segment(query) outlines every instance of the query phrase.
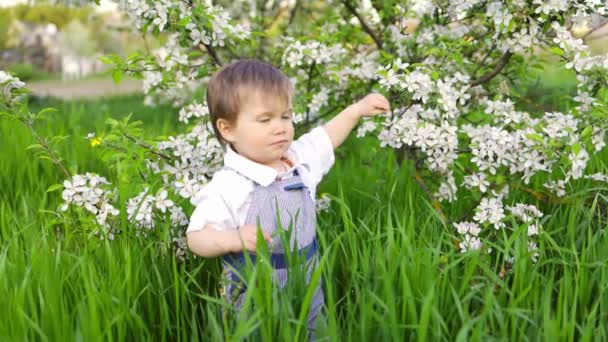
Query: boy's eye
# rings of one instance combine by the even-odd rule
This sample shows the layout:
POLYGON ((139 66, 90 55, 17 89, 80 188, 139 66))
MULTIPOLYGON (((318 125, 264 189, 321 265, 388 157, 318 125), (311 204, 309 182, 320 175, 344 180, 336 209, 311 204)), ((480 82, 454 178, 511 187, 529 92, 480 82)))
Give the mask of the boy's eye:
POLYGON ((271 120, 268 118, 263 118, 258 121, 260 122, 264 122, 262 123, 268 122, 271 120))

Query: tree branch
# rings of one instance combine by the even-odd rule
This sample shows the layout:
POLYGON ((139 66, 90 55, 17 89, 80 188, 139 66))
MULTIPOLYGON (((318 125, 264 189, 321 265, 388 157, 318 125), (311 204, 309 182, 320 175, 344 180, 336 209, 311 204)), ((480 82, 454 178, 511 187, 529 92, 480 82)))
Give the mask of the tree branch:
MULTIPOLYGON (((316 63, 317 62, 313 61, 310 66, 308 73, 307 88, 307 94, 311 94, 310 93, 312 89, 312 75, 315 69, 316 63)), ((309 124, 310 123, 309 118, 310 106, 308 106, 307 109, 306 113, 305 118, 306 123, 309 124)))
POLYGON ((222 66, 222 63, 214 48, 210 45, 201 43, 198 46, 201 51, 204 51, 208 52, 217 66, 220 67, 222 66))
POLYGON ((347 0, 344 0, 343 3, 349 11, 350 12, 358 19, 362 26, 365 32, 369 34, 374 41, 379 50, 382 50, 383 46, 383 44, 381 40, 364 19, 356 10, 352 4, 347 0))
POLYGON ((480 69, 484 66, 486 61, 495 49, 497 45, 497 41, 494 41, 493 44, 476 69, 473 73, 473 77, 476 77, 477 74, 480 69))
MULTIPOLYGON (((601 29, 607 25, 608 25, 608 21, 605 21, 596 27, 591 29, 582 36, 581 39, 585 40, 587 38, 595 32, 600 29, 601 29)), ((592 37, 591 40, 596 39, 602 37, 602 35, 601 35, 597 37, 592 37)))
POLYGON ((504 67, 505 67, 512 55, 511 51, 507 51, 501 58, 493 70, 482 76, 478 79, 474 80, 470 82, 470 86, 473 87, 486 82, 490 80, 499 74, 504 67))
POLYGON ((29 119, 23 119, 19 121, 21 121, 30 131, 36 140, 43 148, 49 156, 52 162, 62 171, 66 178, 70 178, 71 174, 63 164, 60 158, 57 154, 41 136, 37 132, 33 126, 33 122, 29 119))
POLYGON ((163 152, 158 151, 152 146, 138 140, 134 137, 131 136, 127 134, 124 134, 125 138, 132 141, 133 142, 139 146, 164 159, 168 161, 172 161, 173 159, 165 154, 161 153, 163 152))

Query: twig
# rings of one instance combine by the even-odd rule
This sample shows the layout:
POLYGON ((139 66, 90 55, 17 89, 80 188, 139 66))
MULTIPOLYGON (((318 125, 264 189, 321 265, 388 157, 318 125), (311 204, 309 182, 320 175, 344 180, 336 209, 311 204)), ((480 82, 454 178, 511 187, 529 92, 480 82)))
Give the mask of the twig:
MULTIPOLYGON (((442 211, 440 202, 436 199, 434 195, 430 190, 427 184, 425 183, 421 173, 421 169, 416 160, 415 167, 416 168, 415 175, 415 180, 425 193, 427 197, 431 202, 431 204, 441 220, 445 225, 447 222, 447 218, 443 211, 442 211)), ((414 153, 410 150, 408 150, 409 154, 411 155, 414 153)))
POLYGON ((21 119, 20 121, 25 124, 32 133, 32 134, 36 140, 43 148, 48 154, 55 165, 58 166, 65 176, 67 178, 71 178, 71 174, 63 164, 60 159, 56 154, 48 145, 44 139, 38 134, 33 125, 30 119, 21 119))
MULTIPOLYGON (((581 39, 585 40, 585 39, 598 30, 608 25, 608 21, 607 21, 603 23, 602 23, 596 27, 591 29, 582 36, 581 39)), ((601 35, 599 37, 595 37, 591 39, 596 39, 602 37, 601 35)))
POLYGON ((493 43, 493 44, 476 69, 473 73, 473 77, 476 77, 478 71, 484 66, 486 61, 489 57, 490 55, 495 49, 497 45, 497 42, 500 37, 500 35, 493 43))
POLYGON ((198 45, 198 46, 201 51, 205 51, 208 52, 217 66, 220 67, 222 66, 222 63, 214 48, 211 45, 207 44, 202 44, 202 43, 198 45), (205 48, 205 50, 202 49, 205 48))
MULTIPOLYGON (((310 66, 308 73, 307 88, 307 93, 309 94, 311 90, 312 84, 312 74, 316 65, 316 61, 313 61, 310 66)), ((308 106, 307 109, 305 118, 307 125, 309 122, 309 118, 310 106, 308 106)))
POLYGON ((512 55, 511 51, 507 51, 501 58, 493 70, 482 76, 478 79, 470 82, 470 86, 473 87, 486 82, 490 80, 500 73, 501 70, 505 67, 512 55))
POLYGON ((297 11, 301 3, 301 1, 298 1, 296 0, 294 5, 290 11, 289 16, 288 22, 285 28, 284 32, 286 31, 288 27, 292 24, 295 17, 297 11))
POLYGON ((358 19, 362 26, 364 30, 365 31, 369 34, 374 41, 379 50, 382 50, 383 46, 382 40, 381 40, 364 19, 356 10, 353 6, 348 0, 341 1, 351 13, 358 19))
POLYGON ((164 159, 170 161, 172 160, 172 158, 155 149, 155 148, 150 145, 143 142, 139 141, 134 137, 131 136, 127 134, 124 134, 125 137, 133 142, 139 146, 164 159))

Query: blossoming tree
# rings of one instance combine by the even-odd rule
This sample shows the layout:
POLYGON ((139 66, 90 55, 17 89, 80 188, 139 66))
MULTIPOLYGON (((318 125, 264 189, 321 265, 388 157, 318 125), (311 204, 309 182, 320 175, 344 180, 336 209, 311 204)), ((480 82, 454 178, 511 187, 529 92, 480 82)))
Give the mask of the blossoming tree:
MULTIPOLYGON (((167 44, 158 49, 124 57, 108 56, 103 60, 113 66, 113 77, 118 81, 125 75, 142 78, 146 105, 168 102, 179 108, 179 121, 184 123, 184 133, 163 141, 143 141, 139 122, 110 120, 111 133, 105 136, 90 135, 91 143, 101 145, 123 166, 121 171, 139 175, 142 191, 127 201, 127 215, 136 231, 146 234, 162 221, 174 227, 173 241, 177 243, 180 257, 184 256, 183 227, 188 221, 180 204, 188 200, 195 204, 198 192, 220 165, 223 152, 210 127, 207 106, 196 93, 204 89, 209 75, 227 62, 239 58, 260 58, 277 65, 289 75, 296 88, 294 122, 304 125, 317 123, 372 89, 388 95, 393 112, 361 122, 356 136, 374 135, 381 147, 396 149, 399 164, 407 160, 415 164, 415 178, 442 220, 456 234, 460 251, 483 248, 502 231, 512 231, 516 220, 527 230, 529 250, 536 261, 536 237, 542 232, 541 213, 534 205, 521 202, 521 196, 513 196, 513 189, 525 191, 542 200, 567 196, 569 182, 583 178, 606 183, 608 175, 585 173, 590 154, 603 150, 608 113, 600 97, 608 79, 608 56, 592 55, 584 41, 571 35, 572 22, 608 15, 608 5, 601 1, 524 0, 500 1, 333 1, 321 2, 283 1, 226 3, 224 7, 207 1, 129 0, 126 8, 138 32, 164 36, 167 44), (526 110, 516 81, 538 66, 539 54, 552 54, 562 67, 574 71, 578 83, 576 96, 566 100, 568 112, 546 112, 542 109, 526 110), (478 199, 469 217, 463 220, 444 216, 442 205, 458 200, 460 188, 478 199)), ((105 178, 94 174, 72 175, 64 169, 67 178, 63 184, 64 211, 72 207, 93 214, 101 236, 113 237, 118 211, 111 185, 105 178)), ((23 84, 3 72, 0 81, 4 86, 4 102, 15 112, 15 96, 23 84)), ((61 165, 60 160, 42 143, 39 150, 61 165)), ((326 198, 320 206, 328 207, 326 198)))

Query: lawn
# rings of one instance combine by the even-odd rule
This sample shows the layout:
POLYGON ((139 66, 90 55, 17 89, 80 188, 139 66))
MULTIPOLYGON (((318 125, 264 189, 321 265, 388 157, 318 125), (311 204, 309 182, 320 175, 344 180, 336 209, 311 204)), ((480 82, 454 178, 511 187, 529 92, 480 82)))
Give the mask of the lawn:
MULTIPOLYGON (((381 149, 373 138, 357 139, 353 134, 337 152, 335 165, 319 187, 319 193, 329 193, 334 199, 330 209, 317 217, 322 255, 321 277, 326 297, 325 327, 319 334, 333 340, 558 340, 608 340, 608 244, 605 188, 569 198, 567 203, 543 203, 523 193, 513 192, 513 198, 537 205, 545 215, 538 263, 533 263, 525 252, 526 236, 521 229, 488 256, 477 253, 460 254, 454 245, 456 231, 442 224, 415 181, 411 162, 397 168, 393 150, 381 149), (519 255, 511 267, 503 262, 504 255, 519 255)), ((251 293, 257 311, 236 320, 222 320, 217 295, 218 260, 194 258, 182 263, 170 252, 157 249, 152 241, 119 234, 114 241, 98 240, 80 232, 77 221, 72 225, 61 222, 55 213, 61 202, 60 191, 46 192, 50 185, 62 182, 64 177, 49 161, 36 159, 25 147, 34 142, 29 131, 17 122, 0 120, 0 274, 1 340, 70 340, 236 340, 246 337, 267 340, 292 340, 300 325, 298 310, 285 301, 277 307, 275 292, 251 293)), ((140 95, 90 101, 63 102, 45 99, 34 101, 32 107, 56 106, 60 111, 48 115, 48 119, 35 127, 41 135, 69 135, 58 150, 74 173, 91 171, 107 177, 124 193, 134 196, 140 189, 134 189, 129 179, 117 180, 85 137, 90 132, 104 132, 106 117, 121 117, 133 111, 135 119, 142 120, 149 138, 183 132, 176 110, 166 107, 144 108, 140 95)), ((467 215, 476 200, 462 190, 456 203, 443 207, 449 218, 467 215)), ((594 156, 588 168, 593 172, 607 172, 608 156, 605 152, 594 156)), ((574 181, 568 193, 587 192, 589 180, 574 181)), ((256 275, 264 285, 264 266, 256 275)), ((188 215, 194 208, 182 201, 188 215)), ((131 228, 125 223, 123 233, 131 228)))

